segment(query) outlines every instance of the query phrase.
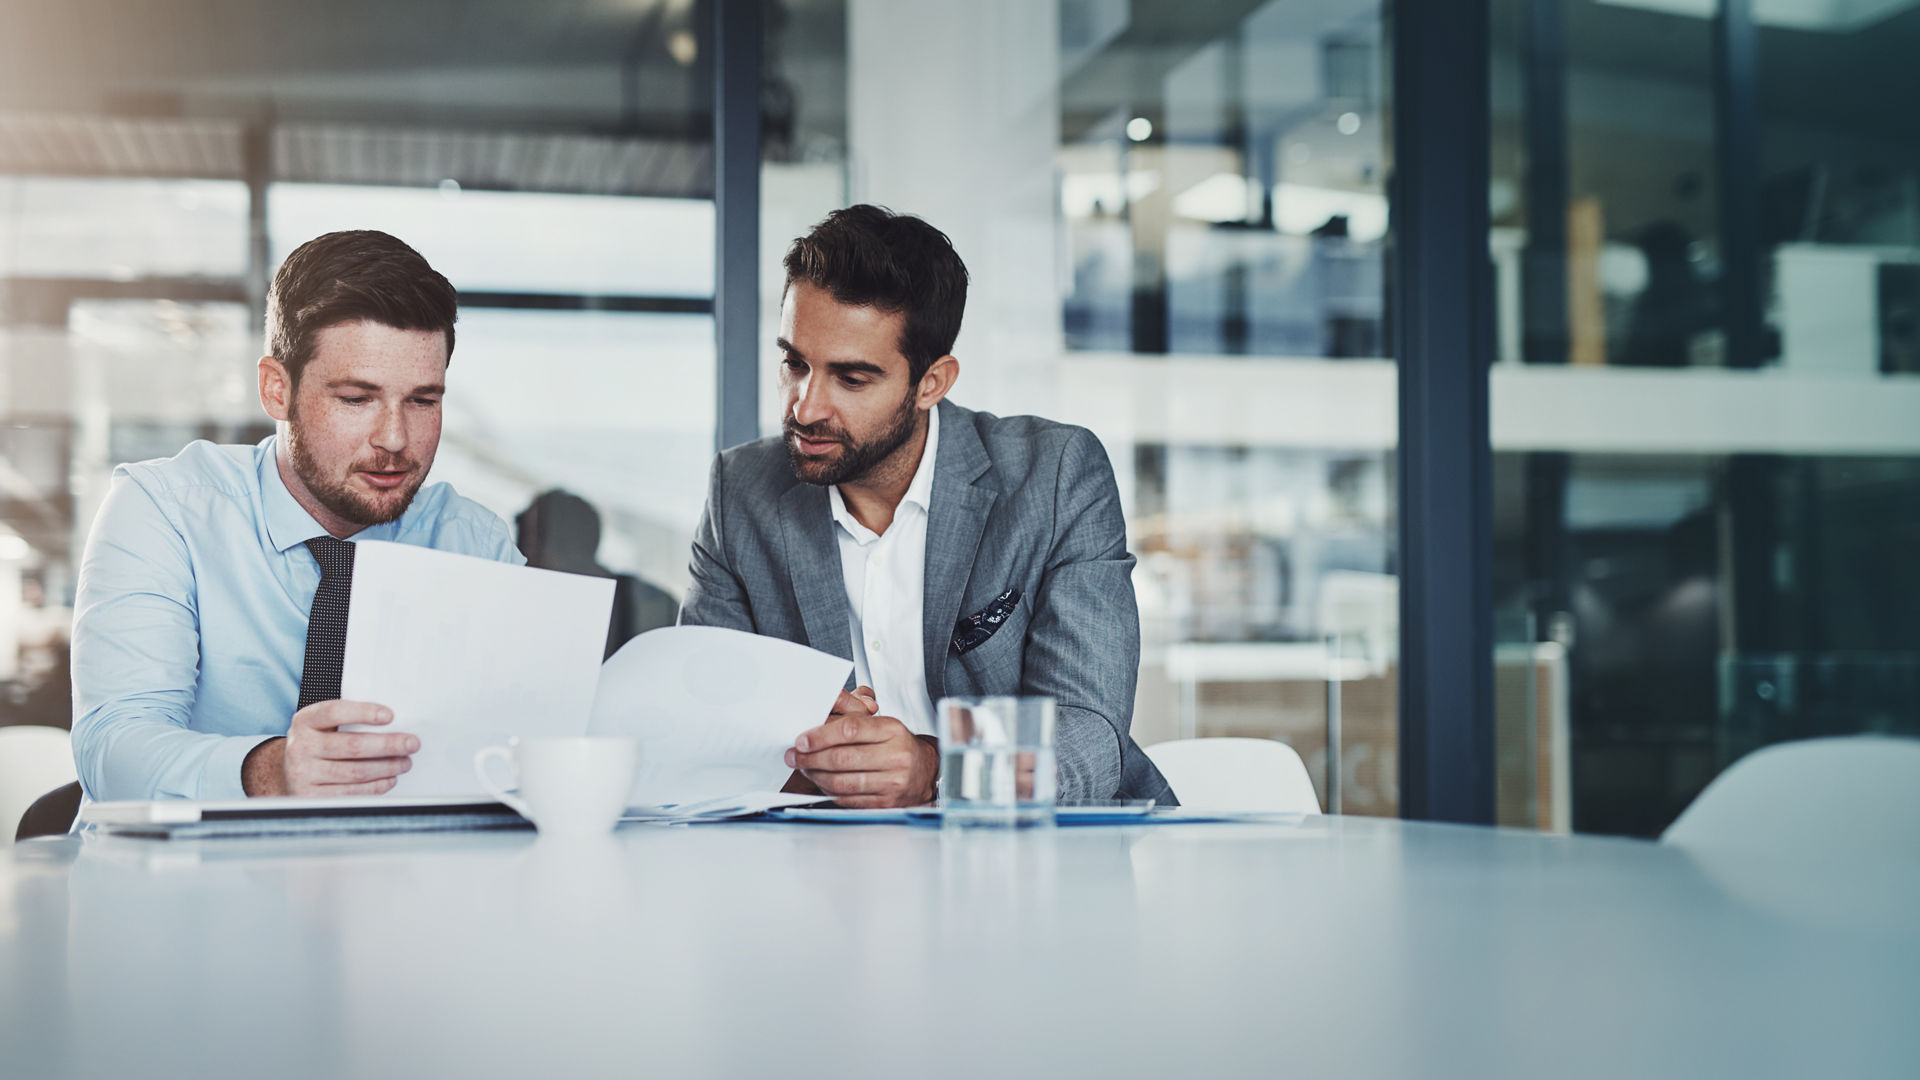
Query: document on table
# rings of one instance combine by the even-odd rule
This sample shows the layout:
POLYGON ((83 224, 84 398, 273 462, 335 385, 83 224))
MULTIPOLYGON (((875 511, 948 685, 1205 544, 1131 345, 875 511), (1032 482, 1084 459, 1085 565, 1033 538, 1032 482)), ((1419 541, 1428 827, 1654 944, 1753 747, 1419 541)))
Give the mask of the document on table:
POLYGON ((630 806, 649 807, 714 800, 746 792, 776 792, 791 774, 783 755, 800 733, 824 722, 851 672, 851 661, 783 640, 715 627, 668 627, 639 635, 604 663, 592 711, 591 734, 632 736, 640 740, 640 766, 629 799, 630 806))
POLYGON ((343 699, 379 703, 393 709, 393 724, 366 729, 414 733, 422 742, 410 772, 402 775, 392 793, 401 796, 481 794, 472 762, 479 749, 516 737, 579 736, 588 729, 615 586, 612 579, 541 570, 403 544, 365 540, 356 546, 341 690, 343 699))
POLYGON ((655 824, 688 824, 726 821, 758 816, 779 809, 821 803, 822 795, 766 791, 732 794, 703 801, 662 806, 631 805, 623 814, 622 821, 655 824))

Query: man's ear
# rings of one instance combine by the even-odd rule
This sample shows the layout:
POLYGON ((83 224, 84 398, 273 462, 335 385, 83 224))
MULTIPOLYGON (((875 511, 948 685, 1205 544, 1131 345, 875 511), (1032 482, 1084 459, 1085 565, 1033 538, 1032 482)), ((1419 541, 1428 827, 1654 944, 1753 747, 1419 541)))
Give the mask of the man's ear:
POLYGON ((272 356, 263 356, 258 363, 258 375, 260 400, 265 410, 273 420, 283 422, 290 419, 294 391, 291 377, 282 363, 272 356))
POLYGON ((917 407, 923 410, 931 409, 947 396, 959 375, 960 366, 957 358, 949 354, 939 358, 930 366, 919 382, 915 403, 917 407))

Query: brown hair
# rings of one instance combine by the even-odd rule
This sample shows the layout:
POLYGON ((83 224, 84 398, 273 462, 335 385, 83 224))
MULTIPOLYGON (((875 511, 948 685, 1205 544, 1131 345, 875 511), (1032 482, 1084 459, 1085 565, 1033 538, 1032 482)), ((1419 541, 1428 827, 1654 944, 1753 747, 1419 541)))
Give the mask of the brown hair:
POLYGON ((794 241, 784 259, 788 287, 801 280, 829 292, 837 302, 906 314, 898 349, 908 361, 911 378, 916 384, 936 359, 950 353, 961 327, 969 274, 946 235, 922 219, 873 205, 861 204, 834 211, 805 236, 794 241))
POLYGON ((328 327, 362 319, 401 330, 443 331, 449 360, 454 349, 457 296, 454 287, 413 248, 389 234, 374 229, 332 232, 304 243, 290 254, 276 273, 266 301, 266 350, 284 366, 295 386, 312 355, 318 333, 328 327))

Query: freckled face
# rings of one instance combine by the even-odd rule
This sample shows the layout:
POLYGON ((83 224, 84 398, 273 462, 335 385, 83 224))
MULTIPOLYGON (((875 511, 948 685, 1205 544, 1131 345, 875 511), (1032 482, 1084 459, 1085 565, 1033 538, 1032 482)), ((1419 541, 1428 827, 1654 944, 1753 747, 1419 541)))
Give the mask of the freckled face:
POLYGON ((320 504, 347 523, 364 526, 394 521, 406 511, 431 467, 440 437, 447 351, 443 332, 403 330, 363 320, 325 328, 317 334, 314 353, 301 375, 288 408, 288 450, 297 478, 320 504))

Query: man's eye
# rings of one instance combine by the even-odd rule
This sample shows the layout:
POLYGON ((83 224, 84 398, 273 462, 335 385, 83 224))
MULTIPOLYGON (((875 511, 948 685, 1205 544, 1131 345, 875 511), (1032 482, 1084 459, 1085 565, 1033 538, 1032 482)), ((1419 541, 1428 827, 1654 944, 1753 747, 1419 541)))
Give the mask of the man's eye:
POLYGON ((423 397, 419 397, 412 399, 413 403, 420 406, 429 407, 438 406, 440 403, 440 399, 423 397))
POLYGON ((806 366, 804 362, 792 357, 788 357, 781 360, 782 365, 790 372, 800 372, 805 370, 806 366))
POLYGON ((843 377, 841 381, 846 388, 855 390, 860 389, 867 385, 868 380, 857 378, 847 377, 843 377))
POLYGON ((338 399, 349 405, 360 405, 368 402, 371 398, 364 396, 342 396, 338 399))

